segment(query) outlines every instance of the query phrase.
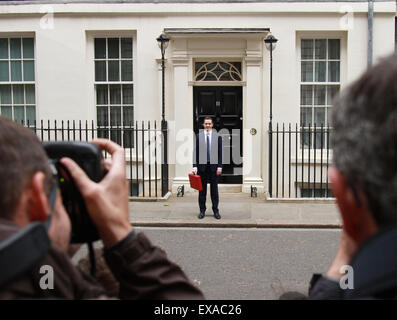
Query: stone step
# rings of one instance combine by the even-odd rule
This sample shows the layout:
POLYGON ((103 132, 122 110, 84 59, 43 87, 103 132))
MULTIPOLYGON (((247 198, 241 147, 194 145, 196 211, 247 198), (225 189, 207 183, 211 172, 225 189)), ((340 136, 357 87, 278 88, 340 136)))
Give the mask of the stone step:
MULTIPOLYGON (((225 194, 232 193, 241 193, 242 191, 242 184, 218 184, 218 189, 219 193, 227 193, 225 194)), ((198 193, 198 191, 190 188, 189 186, 185 186, 185 193, 198 193)), ((207 184, 207 192, 209 195, 210 189, 210 184, 207 184)), ((177 190, 175 186, 173 186, 173 193, 177 194, 177 190)))
MULTIPOLYGON (((242 192, 242 184, 218 184, 218 187, 219 193, 238 193, 242 192)), ((208 186, 209 188, 209 185, 208 186)))

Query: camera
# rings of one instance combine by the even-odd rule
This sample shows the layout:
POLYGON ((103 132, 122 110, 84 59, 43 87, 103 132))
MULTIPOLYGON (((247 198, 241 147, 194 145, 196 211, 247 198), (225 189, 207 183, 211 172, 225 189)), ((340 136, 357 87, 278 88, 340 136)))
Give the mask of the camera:
POLYGON ((99 239, 99 235, 95 226, 88 213, 85 202, 70 173, 65 166, 63 166, 59 160, 64 157, 72 158, 84 171, 91 180, 95 182, 101 181, 105 174, 101 149, 97 145, 86 142, 43 142, 43 146, 49 158, 53 161, 58 173, 58 183, 61 193, 64 206, 70 218, 72 227, 71 238, 71 243, 79 243, 92 242, 99 239))

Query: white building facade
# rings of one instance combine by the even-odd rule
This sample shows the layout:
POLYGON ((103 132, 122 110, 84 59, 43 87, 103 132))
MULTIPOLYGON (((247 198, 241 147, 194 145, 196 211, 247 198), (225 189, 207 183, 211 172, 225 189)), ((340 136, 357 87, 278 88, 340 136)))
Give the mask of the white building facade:
MULTIPOLYGON (((150 1, 3 1, 0 5, 0 113, 16 120, 32 121, 88 120, 97 126, 120 125, 151 120, 161 121, 162 101, 162 80, 161 55, 156 39, 163 32, 171 39, 165 55, 165 118, 168 122, 169 136, 170 189, 175 192, 178 186, 185 185, 188 191, 188 175, 192 167, 193 132, 197 131, 204 116, 212 116, 219 129, 226 129, 229 141, 240 141, 226 151, 234 163, 230 168, 230 179, 224 182, 240 185, 241 191, 246 192, 254 185, 259 192, 268 192, 268 154, 269 150, 268 127, 270 119, 270 82, 272 82, 272 122, 301 124, 328 123, 332 97, 367 69, 370 39, 373 63, 394 51, 396 6, 395 1, 374 1, 371 33, 369 33, 368 1, 169 1, 150 1), (278 39, 272 62, 273 75, 270 81, 270 52, 266 49, 264 40, 270 33, 278 39)), ((127 151, 127 160, 139 165, 140 157, 128 157, 127 151)), ((128 139, 123 138, 124 147, 134 147, 128 139)))

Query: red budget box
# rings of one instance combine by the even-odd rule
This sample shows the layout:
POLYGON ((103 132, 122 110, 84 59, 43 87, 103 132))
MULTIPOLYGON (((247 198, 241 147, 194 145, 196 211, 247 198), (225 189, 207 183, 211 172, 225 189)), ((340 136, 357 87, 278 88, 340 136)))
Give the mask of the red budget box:
POLYGON ((195 175, 191 173, 189 175, 190 187, 200 191, 202 190, 202 184, 200 175, 195 175))

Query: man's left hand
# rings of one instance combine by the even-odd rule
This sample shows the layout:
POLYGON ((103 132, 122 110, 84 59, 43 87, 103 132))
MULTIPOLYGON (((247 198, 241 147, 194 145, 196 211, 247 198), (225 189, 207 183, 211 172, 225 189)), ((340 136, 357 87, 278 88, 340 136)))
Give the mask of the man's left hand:
POLYGON ((217 175, 221 175, 222 173, 222 169, 217 169, 217 175))

